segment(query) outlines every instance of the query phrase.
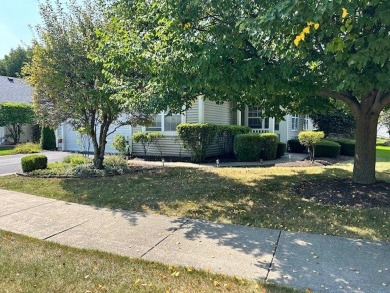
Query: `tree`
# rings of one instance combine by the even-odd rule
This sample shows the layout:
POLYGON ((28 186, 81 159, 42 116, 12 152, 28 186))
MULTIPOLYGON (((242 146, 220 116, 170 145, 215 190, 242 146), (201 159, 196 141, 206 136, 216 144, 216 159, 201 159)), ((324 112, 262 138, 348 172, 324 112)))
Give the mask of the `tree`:
POLYGON ((137 121, 137 115, 130 116, 124 114, 133 114, 123 102, 111 98, 116 93, 106 86, 105 79, 102 73, 102 64, 90 56, 97 45, 98 37, 95 32, 104 25, 101 2, 97 0, 84 1, 83 6, 79 6, 75 1, 67 1, 65 10, 59 0, 53 6, 50 1, 40 4, 40 14, 44 23, 36 28, 37 38, 33 41, 32 56, 32 61, 24 70, 30 84, 35 88, 34 105, 39 117, 47 127, 55 127, 61 122, 67 121, 77 130, 81 129, 90 137, 94 150, 94 166, 99 169, 104 168, 103 162, 108 135, 112 133, 121 125, 137 121))
POLYGON ((35 117, 33 109, 31 105, 22 103, 5 102, 7 103, 0 103, 0 127, 6 127, 9 133, 9 135, 13 140, 14 144, 18 144, 20 140, 20 136, 22 132, 22 126, 26 124, 30 124, 34 123, 35 117))
POLYGON ((46 127, 42 127, 41 130, 40 147, 41 145, 42 150, 55 150, 56 148, 56 142, 55 133, 53 129, 46 127))
POLYGON ((311 117, 313 120, 315 127, 323 131, 327 135, 334 133, 335 134, 339 134, 348 137, 354 137, 354 131, 356 126, 354 117, 351 112, 343 107, 339 107, 329 111, 325 113, 319 113, 311 117))
POLYGON ((317 142, 324 138, 324 132, 320 131, 319 132, 313 131, 301 131, 298 136, 299 142, 303 145, 308 148, 311 163, 312 162, 314 162, 315 154, 315 146, 317 142))
POLYGON ((305 1, 227 1, 210 0, 202 1, 179 0, 175 1, 123 1, 116 8, 112 22, 118 26, 115 40, 122 40, 115 52, 111 50, 111 60, 117 59, 116 67, 125 68, 129 64, 126 53, 134 35, 143 36, 143 56, 148 56, 147 64, 151 76, 148 88, 158 99, 152 99, 154 104, 167 102, 171 109, 191 104, 195 96, 202 94, 218 102, 232 100, 242 105, 259 105, 265 109, 265 115, 279 116, 285 112, 299 111, 307 114, 322 109, 329 104, 329 98, 345 103, 354 116, 356 123, 356 150, 353 174, 353 182, 368 184, 375 182, 376 140, 376 129, 379 115, 383 108, 390 104, 390 85, 388 61, 390 57, 389 29, 390 25, 388 14, 390 2, 385 0, 305 1))
POLYGON ((31 60, 31 48, 29 48, 25 49, 20 46, 15 49, 11 49, 10 53, 4 56, 4 58, 0 60, 0 75, 4 76, 17 77, 21 77, 22 67, 31 60))

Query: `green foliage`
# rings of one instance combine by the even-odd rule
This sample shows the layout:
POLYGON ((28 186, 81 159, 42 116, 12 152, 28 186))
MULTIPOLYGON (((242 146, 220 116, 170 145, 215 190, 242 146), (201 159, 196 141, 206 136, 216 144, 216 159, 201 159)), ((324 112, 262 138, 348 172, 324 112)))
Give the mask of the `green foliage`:
POLYGON ((114 139, 112 143, 111 142, 112 147, 122 154, 125 154, 126 150, 126 146, 127 144, 125 136, 116 134, 115 136, 114 134, 114 139))
POLYGON ((260 133, 261 141, 261 146, 262 150, 261 151, 260 158, 264 160, 272 160, 276 158, 279 139, 278 135, 273 133, 262 133, 261 135, 260 133))
POLYGON ((258 134, 247 133, 249 134, 239 134, 235 136, 234 141, 234 152, 238 161, 256 161, 260 160, 260 157, 262 149, 262 143, 263 141, 261 136, 258 134))
POLYGON ((355 154, 355 150, 356 144, 355 140, 347 139, 327 139, 336 142, 341 146, 340 154, 342 155, 349 156, 354 156, 355 154))
POLYGON ((324 157, 337 158, 337 157, 340 153, 341 145, 333 141, 327 140, 321 140, 315 144, 315 157, 324 157))
POLYGON ((316 143, 323 139, 325 135, 324 132, 320 131, 301 131, 298 136, 299 142, 303 145, 308 148, 309 152, 310 160, 314 162, 316 143))
POLYGON ((13 149, 12 153, 15 154, 22 154, 39 153, 41 150, 41 148, 39 144, 33 143, 25 143, 23 144, 19 144, 13 149))
POLYGON ((277 147, 277 151, 276 158, 280 158, 284 156, 285 154, 287 145, 285 143, 279 142, 277 147))
POLYGON ((289 139, 287 143, 287 148, 289 152, 296 153, 302 153, 306 152, 306 147, 300 143, 299 139, 289 139))
POLYGON ((16 145, 19 142, 22 131, 22 126, 26 124, 31 124, 35 121, 35 116, 34 111, 31 105, 24 103, 4 102, 6 103, 0 103, 0 127, 6 127, 9 132, 10 132, 10 136, 13 140, 16 145))
POLYGON ((164 136, 162 133, 158 132, 149 132, 147 136, 148 140, 148 143, 151 144, 155 145, 158 150, 160 154, 160 157, 162 157, 162 147, 160 143, 161 139, 165 137, 164 136))
POLYGON ((248 133, 250 132, 250 128, 245 126, 233 125, 220 125, 218 126, 217 127, 217 132, 216 136, 217 138, 217 142, 220 148, 220 151, 222 155, 226 155, 233 154, 234 137, 239 134, 243 134, 248 133))
POLYGON ((123 174, 129 171, 129 164, 128 166, 127 160, 123 159, 123 157, 116 155, 108 155, 110 156, 106 156, 104 163, 105 167, 105 169, 111 170, 111 171, 115 170, 115 172, 119 174, 123 174))
POLYGON ((56 141, 54 130, 50 128, 46 127, 42 127, 41 134, 41 138, 40 145, 43 150, 52 150, 56 149, 56 141))
POLYGON ((134 142, 139 143, 142 145, 144 154, 144 157, 146 157, 147 152, 149 144, 149 141, 147 133, 143 132, 137 132, 132 135, 132 140, 133 138, 134 142))
POLYGON ((28 172, 39 169, 46 169, 47 167, 47 157, 44 155, 28 155, 30 156, 26 156, 21 159, 21 163, 23 172, 27 173, 28 172))
POLYGON ((353 136, 356 124, 355 125, 355 120, 351 112, 346 111, 341 109, 335 109, 335 110, 315 115, 312 117, 315 127, 324 132, 326 136, 333 133, 338 134, 344 135, 346 137, 351 137, 353 136))
POLYGON ((178 135, 183 142, 183 146, 192 153, 193 160, 197 162, 202 162, 207 155, 207 151, 209 147, 213 142, 215 138, 217 131, 217 126, 215 125, 204 123, 193 123, 195 124, 187 123, 182 123, 177 126, 177 131, 178 135))
POLYGON ((15 77, 20 77, 22 72, 22 68, 24 64, 30 62, 31 58, 31 48, 29 48, 25 49, 19 46, 15 49, 11 49, 10 53, 4 56, 4 58, 0 60, 0 75, 4 76, 15 77))
POLYGON ((78 154, 71 154, 73 155, 69 155, 63 158, 62 162, 65 163, 75 166, 78 165, 87 164, 91 164, 92 162, 92 160, 88 157, 83 156, 78 154))

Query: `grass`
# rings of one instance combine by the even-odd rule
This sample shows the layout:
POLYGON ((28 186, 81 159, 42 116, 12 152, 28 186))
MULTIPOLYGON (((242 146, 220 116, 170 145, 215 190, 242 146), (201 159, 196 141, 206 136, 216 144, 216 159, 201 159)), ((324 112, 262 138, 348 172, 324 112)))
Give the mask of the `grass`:
MULTIPOLYGON (((14 176, 0 177, 0 188, 9 189, 74 202, 104 207, 147 212, 152 212, 174 216, 200 218, 215 221, 294 231, 382 240, 390 241, 390 228, 389 209, 381 208, 364 209, 357 207, 341 207, 318 204, 305 200, 295 195, 295 186, 303 180, 315 180, 323 178, 345 178, 351 176, 352 165, 350 163, 331 167, 283 168, 225 168, 211 169, 167 168, 108 178, 72 179, 50 179, 28 178, 14 176)), ((380 179, 390 181, 390 165, 386 162, 379 162, 377 168, 380 179)))
POLYGON ((29 143, 25 143, 16 145, 13 151, 13 154, 28 154, 37 153, 41 152, 41 148, 39 144, 35 143, 27 142, 29 143))
POLYGON ((240 279, 188 268, 168 266, 138 259, 131 259, 102 252, 72 248, 50 242, 34 239, 0 230, 0 245, 1 249, 0 258, 0 287, 2 292, 256 292, 279 293, 292 293, 298 291, 285 287, 240 279))
POLYGON ((0 156, 9 155, 13 154, 13 152, 14 146, 0 146, 0 156))

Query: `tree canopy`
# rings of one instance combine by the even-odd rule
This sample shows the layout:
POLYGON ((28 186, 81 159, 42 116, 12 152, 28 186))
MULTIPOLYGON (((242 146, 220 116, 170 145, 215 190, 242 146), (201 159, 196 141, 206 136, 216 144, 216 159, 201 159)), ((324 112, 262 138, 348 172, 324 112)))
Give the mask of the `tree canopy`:
POLYGON ((35 116, 34 111, 31 105, 24 103, 4 102, 6 103, 0 103, 0 127, 6 127, 9 132, 9 136, 10 136, 16 145, 20 140, 20 136, 22 132, 22 126, 26 124, 32 124, 35 120, 35 116))
POLYGON ((291 1, 210 0, 200 1, 181 0, 129 1, 122 0, 114 7, 110 22, 115 28, 115 37, 105 53, 106 69, 121 80, 120 69, 131 68, 134 56, 142 56, 145 61, 142 68, 148 78, 144 89, 154 105, 178 110, 183 105, 189 106, 198 94, 219 102, 230 100, 242 105, 257 105, 263 107, 265 115, 279 116, 287 112, 298 111, 306 113, 324 109, 330 98, 344 102, 355 116, 356 124, 356 150, 353 180, 360 183, 371 183, 375 181, 375 152, 376 130, 379 114, 385 106, 390 104, 390 37, 390 2, 385 0, 291 1))
POLYGON ((23 66, 31 60, 31 48, 29 48, 25 49, 19 46, 15 49, 11 49, 10 53, 4 56, 4 58, 0 60, 0 75, 4 76, 15 77, 20 77, 21 75, 23 66))

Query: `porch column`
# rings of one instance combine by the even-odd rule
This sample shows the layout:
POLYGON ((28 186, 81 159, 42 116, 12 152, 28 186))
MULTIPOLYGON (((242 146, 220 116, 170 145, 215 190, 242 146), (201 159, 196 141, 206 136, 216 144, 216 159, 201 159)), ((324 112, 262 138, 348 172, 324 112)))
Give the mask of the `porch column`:
POLYGON ((237 125, 241 125, 242 114, 240 110, 237 110, 237 125))
POLYGON ((269 117, 269 129, 270 133, 275 133, 275 118, 273 117, 269 117))
POLYGON ((199 123, 203 123, 205 122, 204 119, 204 106, 205 102, 204 100, 204 96, 198 96, 198 121, 199 123))

